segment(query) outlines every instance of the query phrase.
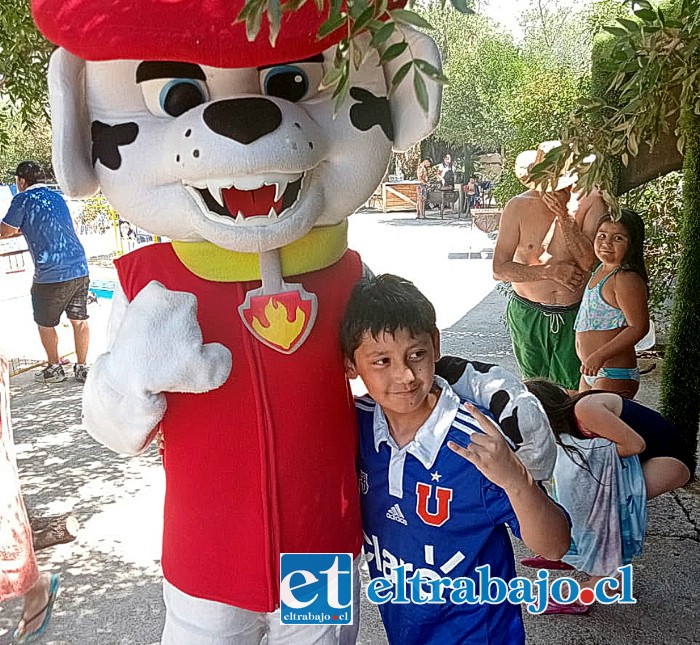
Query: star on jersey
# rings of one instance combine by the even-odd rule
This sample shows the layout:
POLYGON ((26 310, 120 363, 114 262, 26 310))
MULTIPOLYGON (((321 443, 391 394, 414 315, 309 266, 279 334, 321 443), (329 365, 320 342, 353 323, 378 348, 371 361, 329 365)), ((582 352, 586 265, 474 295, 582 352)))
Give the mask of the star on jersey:
POLYGON ((442 476, 438 471, 434 471, 436 472, 431 473, 431 481, 439 482, 442 477, 442 476))

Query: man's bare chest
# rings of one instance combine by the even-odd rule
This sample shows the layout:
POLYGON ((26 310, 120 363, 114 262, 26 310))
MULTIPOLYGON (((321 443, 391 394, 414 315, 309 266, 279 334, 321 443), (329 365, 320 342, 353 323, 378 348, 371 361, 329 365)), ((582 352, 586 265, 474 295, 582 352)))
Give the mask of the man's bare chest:
POLYGON ((521 226, 519 241, 516 254, 529 262, 540 262, 544 263, 551 259, 564 260, 571 258, 563 232, 554 217, 551 221, 540 221, 533 224, 521 226))

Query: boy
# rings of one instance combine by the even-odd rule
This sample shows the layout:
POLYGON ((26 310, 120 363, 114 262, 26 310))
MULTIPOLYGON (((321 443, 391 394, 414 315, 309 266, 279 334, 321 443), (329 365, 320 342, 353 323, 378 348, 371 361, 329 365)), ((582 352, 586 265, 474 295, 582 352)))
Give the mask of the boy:
MULTIPOLYGON (((433 306, 410 282, 389 274, 363 279, 353 290, 342 325, 341 340, 348 377, 361 377, 370 395, 356 401, 360 433, 359 464, 365 551, 371 577, 390 576, 392 568, 405 563, 407 579, 419 568, 423 579, 468 577, 478 581, 477 566, 491 565, 490 577, 515 578, 514 560, 506 524, 530 549, 557 561, 569 548, 570 534, 566 516, 540 489, 491 421, 469 403, 466 412, 447 382, 434 375, 435 363, 439 357, 439 338, 433 306)), ((525 635, 519 606, 508 604, 452 604, 448 590, 442 594, 446 604, 386 603, 379 606, 390 643, 508 644, 524 643, 525 635)))

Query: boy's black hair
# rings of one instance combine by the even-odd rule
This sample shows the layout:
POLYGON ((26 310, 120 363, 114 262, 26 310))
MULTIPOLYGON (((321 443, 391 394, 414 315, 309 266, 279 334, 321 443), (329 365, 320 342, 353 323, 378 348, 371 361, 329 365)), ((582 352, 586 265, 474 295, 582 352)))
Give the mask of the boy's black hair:
POLYGON ((435 309, 428 299, 418 290, 412 282, 391 274, 384 274, 376 276, 362 278, 353 289, 341 325, 341 343, 343 355, 353 361, 355 352, 360 345, 365 334, 369 333, 375 340, 383 331, 393 334, 400 329, 406 329, 414 336, 424 333, 432 335, 438 332, 435 309))
POLYGON ((596 233, 602 224, 606 222, 611 222, 621 224, 627 232, 629 239, 627 250, 621 264, 622 270, 633 271, 639 274, 647 285, 649 281, 644 258, 644 241, 645 237, 644 222, 641 216, 631 209, 622 208, 618 220, 609 214, 604 215, 598 223, 596 233))

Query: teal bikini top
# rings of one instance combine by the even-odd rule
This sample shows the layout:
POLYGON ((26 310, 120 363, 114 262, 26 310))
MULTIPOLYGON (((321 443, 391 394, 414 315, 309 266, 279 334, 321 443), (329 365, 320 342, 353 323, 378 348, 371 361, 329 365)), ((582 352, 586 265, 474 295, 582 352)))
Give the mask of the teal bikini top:
POLYGON ((610 330, 627 326, 627 322, 622 311, 604 301, 602 294, 602 286, 607 280, 618 272, 619 268, 613 271, 592 288, 588 286, 598 272, 600 266, 593 274, 585 289, 578 314, 574 324, 574 328, 576 332, 610 330))

